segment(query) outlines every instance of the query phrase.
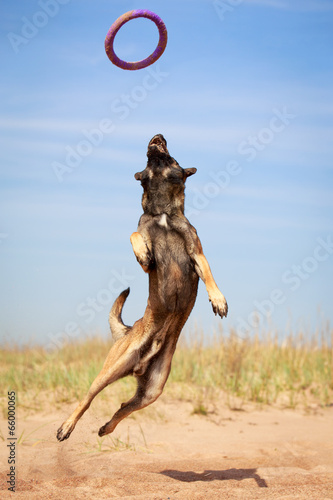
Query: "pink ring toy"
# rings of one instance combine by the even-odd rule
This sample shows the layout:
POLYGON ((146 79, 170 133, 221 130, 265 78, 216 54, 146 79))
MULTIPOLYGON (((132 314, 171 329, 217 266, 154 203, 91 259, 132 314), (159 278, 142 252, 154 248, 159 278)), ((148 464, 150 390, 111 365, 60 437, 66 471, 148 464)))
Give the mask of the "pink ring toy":
POLYGON ((125 70, 136 70, 144 68, 156 62, 163 53, 167 44, 167 31, 164 23, 158 15, 148 10, 143 10, 132 10, 127 12, 121 16, 113 23, 108 32, 105 41, 105 47, 106 53, 111 62, 117 66, 125 70), (156 25, 159 31, 159 42, 154 52, 145 59, 135 62, 127 62, 120 59, 115 53, 113 48, 114 38, 121 27, 128 21, 140 17, 148 18, 153 21, 156 25))

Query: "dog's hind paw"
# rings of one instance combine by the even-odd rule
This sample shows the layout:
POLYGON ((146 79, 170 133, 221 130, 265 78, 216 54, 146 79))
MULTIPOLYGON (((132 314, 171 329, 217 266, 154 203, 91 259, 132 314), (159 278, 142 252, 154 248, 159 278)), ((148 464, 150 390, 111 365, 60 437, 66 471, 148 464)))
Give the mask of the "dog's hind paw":
POLYGON ((65 440, 69 438, 75 426, 74 424, 69 424, 65 422, 64 422, 57 432, 57 438, 60 442, 65 440))
POLYGON ((210 297, 209 298, 210 301, 212 305, 213 311, 216 315, 218 314, 221 318, 226 317, 228 313, 228 306, 227 302, 225 298, 221 293, 220 296, 210 297))
POLYGON ((104 431, 106 431, 107 424, 106 424, 100 428, 98 433, 99 437, 101 437, 107 434, 108 433, 104 431))
POLYGON ((114 429, 114 426, 111 425, 110 422, 108 422, 99 429, 98 435, 101 437, 111 433, 114 429))

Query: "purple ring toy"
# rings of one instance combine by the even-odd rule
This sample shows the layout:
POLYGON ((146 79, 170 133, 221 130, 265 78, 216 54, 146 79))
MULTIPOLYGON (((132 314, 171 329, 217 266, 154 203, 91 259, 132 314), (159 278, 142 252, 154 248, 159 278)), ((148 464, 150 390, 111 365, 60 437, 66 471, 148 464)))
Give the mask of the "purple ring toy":
POLYGON ((143 10, 132 10, 127 12, 121 16, 113 23, 108 32, 105 39, 105 47, 106 53, 111 62, 117 66, 125 70, 136 70, 144 68, 156 62, 163 53, 167 44, 167 31, 164 23, 158 15, 148 10, 143 10), (152 20, 156 25, 159 31, 159 42, 154 52, 145 59, 135 62, 127 62, 120 59, 115 53, 113 48, 114 38, 121 27, 127 22, 132 19, 138 18, 143 17, 152 20))

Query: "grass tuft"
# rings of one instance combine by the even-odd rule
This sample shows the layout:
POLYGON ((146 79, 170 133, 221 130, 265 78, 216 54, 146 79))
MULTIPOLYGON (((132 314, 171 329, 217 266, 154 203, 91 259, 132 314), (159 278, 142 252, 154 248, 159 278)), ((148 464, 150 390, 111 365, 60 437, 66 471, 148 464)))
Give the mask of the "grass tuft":
MULTIPOLYGON (((167 396, 189 401, 193 404, 193 413, 205 415, 214 404, 217 393, 223 393, 227 404, 230 408, 240 410, 246 401, 262 405, 277 404, 284 407, 294 408, 298 406, 306 407, 314 403, 325 406, 333 404, 333 356, 332 345, 333 335, 327 327, 324 332, 317 333, 313 338, 307 340, 303 334, 289 336, 281 343, 273 333, 240 340, 235 331, 226 336, 221 332, 209 342, 205 342, 203 333, 195 334, 191 341, 181 341, 176 350, 168 383, 165 391, 167 396)), ((112 343, 97 336, 73 343, 53 352, 48 352, 40 347, 28 347, 11 349, 4 347, 0 349, 0 377, 4 391, 17 390, 18 405, 32 412, 42 410, 45 403, 53 403, 56 409, 65 402, 72 403, 81 399, 100 370, 112 343)), ((127 377, 101 392, 99 398, 106 399, 111 397, 114 405, 127 400, 134 394, 136 383, 133 378, 127 377)), ((7 398, 0 398, 3 414, 7 409, 7 398)), ((117 442, 110 446, 117 447, 117 442)))

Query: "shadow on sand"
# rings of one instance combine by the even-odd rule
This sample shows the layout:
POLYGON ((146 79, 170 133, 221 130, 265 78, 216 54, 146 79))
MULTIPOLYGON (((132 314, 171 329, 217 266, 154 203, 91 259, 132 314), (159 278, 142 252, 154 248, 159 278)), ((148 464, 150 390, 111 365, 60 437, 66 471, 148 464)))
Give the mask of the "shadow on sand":
POLYGON ((182 482, 210 481, 221 480, 219 481, 231 480, 235 480, 240 481, 246 479, 254 479, 259 487, 264 488, 268 486, 265 480, 260 477, 257 473, 257 469, 229 469, 227 470, 206 470, 202 473, 198 473, 191 471, 187 471, 167 470, 161 471, 161 474, 182 482))

